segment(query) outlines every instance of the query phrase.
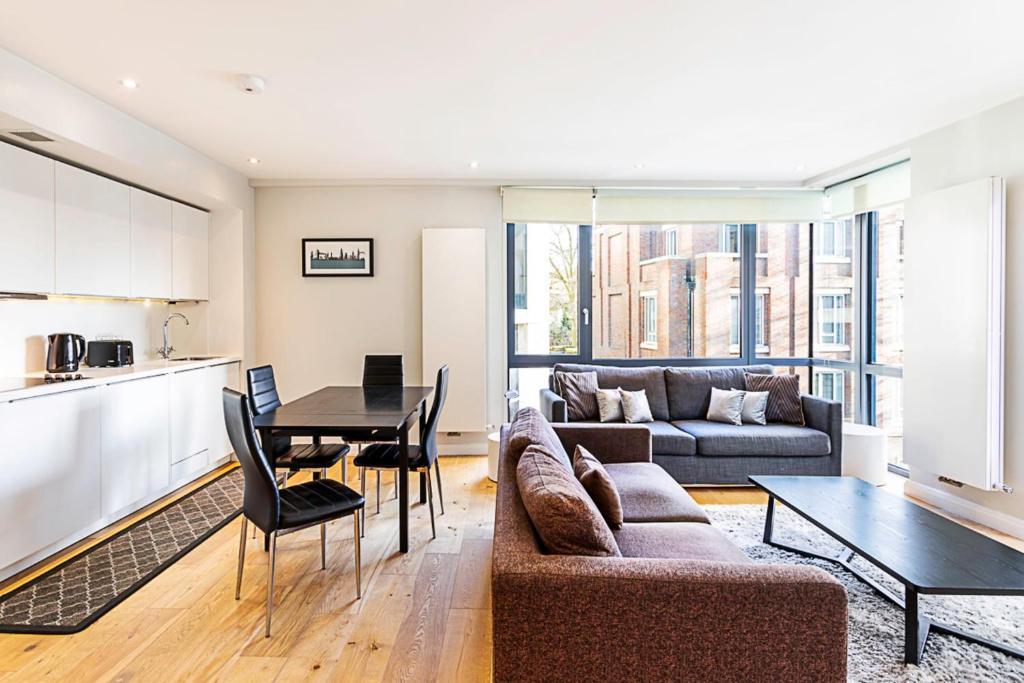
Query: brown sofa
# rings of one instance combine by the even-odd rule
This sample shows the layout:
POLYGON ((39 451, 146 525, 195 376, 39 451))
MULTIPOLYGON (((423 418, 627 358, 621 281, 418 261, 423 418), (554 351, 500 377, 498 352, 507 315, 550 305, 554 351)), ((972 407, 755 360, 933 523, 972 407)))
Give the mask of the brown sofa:
POLYGON ((651 458, 651 432, 640 425, 551 424, 560 443, 551 445, 552 431, 528 431, 529 440, 571 452, 581 443, 605 464, 621 495, 626 523, 613 532, 622 557, 589 557, 546 554, 519 495, 515 469, 523 444, 523 428, 518 428, 514 448, 510 447, 509 427, 502 430, 493 553, 493 660, 495 681, 845 681, 846 672, 847 598, 843 586, 824 571, 809 567, 755 564, 709 523, 702 509, 651 458))

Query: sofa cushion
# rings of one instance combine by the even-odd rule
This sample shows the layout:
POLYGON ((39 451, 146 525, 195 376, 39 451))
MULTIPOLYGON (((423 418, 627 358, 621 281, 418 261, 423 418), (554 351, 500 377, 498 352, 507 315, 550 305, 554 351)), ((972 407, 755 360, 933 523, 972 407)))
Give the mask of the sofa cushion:
POLYGON ((542 446, 534 444, 527 447, 521 456, 516 470, 518 489, 525 508, 541 540, 548 551, 555 554, 597 556, 620 556, 610 529, 595 504, 570 469, 565 468, 557 456, 542 446))
POLYGON ((805 424, 802 408, 802 403, 800 391, 800 379, 798 375, 778 373, 767 376, 762 375, 750 374, 746 376, 747 386, 754 391, 765 391, 769 393, 766 411, 767 421, 793 424, 801 426, 805 424))
POLYGON ((636 463, 609 463, 604 466, 614 482, 619 494, 623 509, 624 522, 710 522, 703 510, 675 480, 661 467, 653 463, 640 462, 636 463))
POLYGON ((528 407, 518 411, 510 427, 508 446, 508 453, 515 463, 529 445, 537 444, 544 446, 563 463, 567 471, 572 471, 571 461, 560 440, 548 421, 536 408, 528 407))
POLYGON ((681 430, 666 421, 654 421, 640 425, 646 427, 651 431, 652 445, 652 452, 661 455, 696 455, 696 440, 692 435, 681 430))
POLYGON ((631 391, 645 390, 653 418, 657 420, 669 420, 669 403, 666 388, 664 368, 659 366, 632 368, 575 364, 556 364, 553 372, 596 372, 599 388, 614 389, 620 388, 631 391))
POLYGON ((595 393, 598 389, 596 372, 573 373, 559 372, 554 374, 557 393, 566 401, 569 421, 574 421, 596 419, 598 415, 598 406, 595 393))
POLYGON ((828 434, 808 427, 783 424, 770 424, 764 425, 748 424, 739 426, 699 420, 672 421, 672 424, 696 437, 698 455, 717 456, 822 456, 831 454, 831 444, 828 434))
POLYGON ((671 558, 733 563, 752 563, 751 559, 729 541, 725 534, 709 524, 697 523, 647 523, 643 524, 624 524, 622 528, 612 532, 623 557, 640 558, 671 558))
POLYGON ((620 497, 613 481, 603 465, 597 458, 582 446, 577 445, 573 457, 573 466, 575 475, 596 505, 609 526, 613 529, 621 528, 623 522, 623 515, 620 497))
POLYGON ((756 366, 665 368, 665 380, 671 420, 703 419, 707 414, 709 408, 711 388, 728 389, 746 389, 745 373, 772 374, 772 367, 765 365, 756 366))

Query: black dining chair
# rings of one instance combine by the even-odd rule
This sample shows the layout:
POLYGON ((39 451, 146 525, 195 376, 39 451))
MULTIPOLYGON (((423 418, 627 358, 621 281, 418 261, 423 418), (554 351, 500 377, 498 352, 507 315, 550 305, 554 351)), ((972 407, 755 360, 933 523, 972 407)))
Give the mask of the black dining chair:
MULTIPOLYGON (((363 388, 387 386, 404 386, 404 361, 402 355, 364 355, 362 384, 363 388)), ((375 439, 372 431, 346 434, 346 441, 356 445, 360 453, 365 445, 377 443, 381 443, 381 439, 375 439)), ((381 489, 381 478, 378 470, 376 480, 376 513, 380 513, 381 489)), ((398 498, 398 483, 396 474, 395 483, 394 498, 398 498)))
POLYGON ((271 466, 257 440, 252 421, 252 414, 246 395, 224 387, 222 397, 225 422, 232 446, 243 470, 244 487, 235 600, 240 599, 246 544, 247 526, 250 521, 270 538, 267 587, 266 637, 270 638, 273 600, 277 536, 320 525, 321 569, 326 569, 326 523, 350 515, 354 521, 354 557, 357 599, 361 599, 361 557, 359 512, 366 502, 363 496, 339 482, 325 478, 279 489, 271 466))
MULTIPOLYGON (((449 370, 445 364, 438 370, 432 406, 427 417, 424 433, 420 445, 409 445, 409 471, 426 474, 427 494, 431 519, 432 537, 436 538, 431 471, 436 475, 442 516, 444 512, 443 494, 438 456, 437 435, 438 421, 446 399, 449 370)), ((378 443, 367 446, 352 462, 360 469, 360 479, 361 491, 365 496, 365 480, 367 471, 397 470, 399 466, 399 445, 390 443, 378 443)), ((365 508, 362 513, 365 519, 365 508)))
MULTIPOLYGON (((275 469, 283 469, 292 472, 303 470, 313 470, 313 478, 318 479, 327 474, 327 470, 338 462, 342 461, 342 482, 347 481, 347 464, 344 457, 352 450, 347 443, 335 444, 321 444, 319 435, 312 433, 313 443, 293 445, 291 434, 273 434, 272 439, 271 457, 275 469)), ((258 416, 276 409, 282 405, 278 393, 273 368, 270 364, 247 370, 247 382, 252 413, 258 416)))

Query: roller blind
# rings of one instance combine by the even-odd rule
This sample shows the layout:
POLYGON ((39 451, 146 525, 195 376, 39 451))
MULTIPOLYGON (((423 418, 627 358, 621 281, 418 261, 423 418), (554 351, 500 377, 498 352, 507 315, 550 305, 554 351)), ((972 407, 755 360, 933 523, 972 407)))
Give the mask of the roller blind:
POLYGON ((598 190, 595 220, 599 223, 654 223, 757 222, 796 222, 819 220, 823 214, 823 193, 817 190, 799 191, 705 191, 699 190, 673 191, 598 190))
POLYGON ((505 222, 541 222, 591 224, 593 217, 593 190, 589 188, 515 188, 507 187, 502 189, 503 218, 505 222))
POLYGON ((825 212, 827 216, 842 216, 861 213, 906 200, 910 195, 910 165, 909 160, 825 189, 825 212))

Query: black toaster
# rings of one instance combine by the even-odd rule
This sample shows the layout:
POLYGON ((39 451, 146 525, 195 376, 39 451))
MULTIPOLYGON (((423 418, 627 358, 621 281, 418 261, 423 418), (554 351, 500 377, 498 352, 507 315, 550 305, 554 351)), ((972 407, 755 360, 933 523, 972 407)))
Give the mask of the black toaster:
POLYGON ((127 340, 97 340, 88 342, 86 364, 91 367, 119 367, 130 366, 134 363, 132 342, 127 340))

